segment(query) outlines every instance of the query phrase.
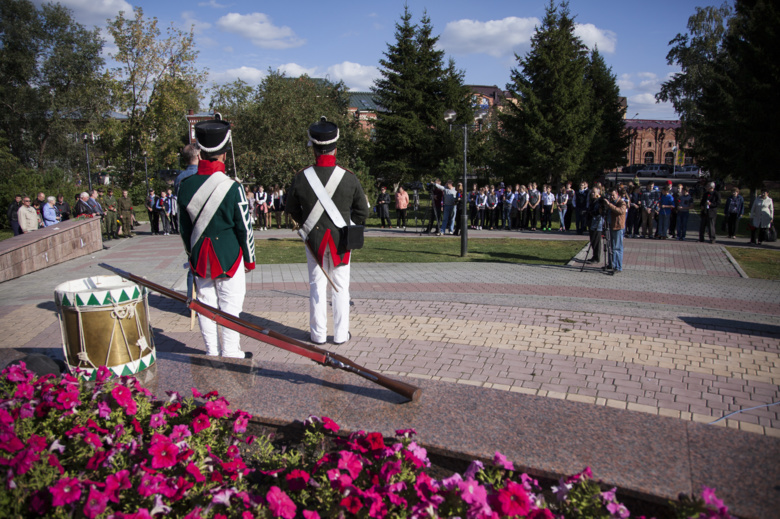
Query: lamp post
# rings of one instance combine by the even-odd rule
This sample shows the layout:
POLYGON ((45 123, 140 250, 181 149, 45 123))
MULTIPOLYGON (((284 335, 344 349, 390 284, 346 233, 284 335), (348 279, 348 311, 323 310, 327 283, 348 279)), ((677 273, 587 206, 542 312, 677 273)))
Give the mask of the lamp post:
POLYGON ((85 145, 86 160, 87 164, 88 182, 88 188, 91 195, 92 192, 92 185, 90 168, 89 149, 89 142, 91 135, 87 133, 82 133, 82 139, 85 145))
MULTIPOLYGON (((467 160, 468 152, 468 129, 474 125, 464 124, 459 126, 463 128, 464 141, 463 160, 464 160, 463 183, 463 189, 462 202, 460 211, 461 223, 461 257, 467 256, 468 240, 468 205, 467 201, 468 187, 467 172, 468 174, 468 164, 467 160)), ((454 110, 450 109, 444 112, 444 118, 445 122, 449 123, 451 132, 454 121, 456 120, 457 114, 454 110)), ((485 114, 483 111, 474 119, 478 122, 481 122, 485 114)))
POLYGON ((146 150, 145 149, 142 153, 142 154, 144 158, 145 171, 146 189, 146 196, 150 195, 149 194, 149 181, 148 176, 147 159, 147 155, 148 155, 146 150))

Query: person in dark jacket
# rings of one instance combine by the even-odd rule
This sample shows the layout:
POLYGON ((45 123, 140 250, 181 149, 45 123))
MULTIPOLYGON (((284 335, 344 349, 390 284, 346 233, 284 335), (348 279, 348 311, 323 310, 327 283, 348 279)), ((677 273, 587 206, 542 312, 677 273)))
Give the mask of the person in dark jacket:
POLYGON ((715 183, 710 181, 707 185, 706 191, 703 195, 700 204, 701 211, 700 216, 699 242, 704 242, 705 229, 708 231, 710 244, 715 243, 716 239, 716 226, 717 210, 720 204, 720 194, 715 189, 715 183))
POLYGON ((22 234, 18 219, 18 213, 19 209, 23 206, 22 199, 22 195, 17 194, 14 199, 9 206, 7 212, 7 216, 15 237, 16 236, 22 234))
POLYGON ((744 213, 744 199, 740 194, 738 188, 733 188, 731 194, 725 204, 724 213, 726 220, 728 235, 729 239, 734 239, 738 229, 738 224, 739 220, 744 213))

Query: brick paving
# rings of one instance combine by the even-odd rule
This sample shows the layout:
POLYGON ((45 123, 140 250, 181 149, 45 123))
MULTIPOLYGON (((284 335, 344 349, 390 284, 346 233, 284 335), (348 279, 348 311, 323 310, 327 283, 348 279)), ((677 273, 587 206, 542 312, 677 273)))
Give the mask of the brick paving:
MULTIPOLYGON (((780 284, 744 278, 721 244, 630 239, 625 241, 625 272, 612 277, 591 266, 579 271, 586 247, 566 266, 530 266, 494 263, 361 264, 358 252, 353 268, 351 342, 328 348, 370 368, 389 374, 476 386, 707 423, 734 411, 780 401, 780 284)), ((0 346, 7 361, 35 350, 61 355, 59 326, 52 298, 54 287, 62 281, 107 273, 95 265, 103 261, 183 291, 185 284, 184 255, 178 237, 154 237, 143 233, 136 239, 108 242, 104 251, 0 284, 0 346)), ((263 266, 249 275, 244 317, 301 340, 308 339, 308 287, 305 264, 263 266)), ((149 303, 159 351, 189 352, 204 350, 197 328, 191 332, 189 313, 181 304, 152 295, 149 303)), ((780 438, 780 405, 742 412, 718 423, 723 426, 780 438)), ((262 361, 310 365, 307 359, 244 338, 244 346, 262 361)), ((471 232, 470 236, 584 240, 582 236, 555 233, 471 232)), ((258 233, 258 239, 293 236, 288 230, 258 233)), ((413 234, 394 231, 370 231, 370 235, 411 237, 413 234)))

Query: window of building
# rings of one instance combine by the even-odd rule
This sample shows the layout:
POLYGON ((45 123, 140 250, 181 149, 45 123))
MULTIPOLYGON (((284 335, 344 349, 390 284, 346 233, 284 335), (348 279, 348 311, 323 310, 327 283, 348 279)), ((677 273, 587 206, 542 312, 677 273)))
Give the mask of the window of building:
POLYGON ((644 163, 646 164, 650 164, 654 163, 654 152, 646 152, 644 156, 644 163))
POLYGON ((674 161, 674 153, 672 152, 667 152, 665 155, 665 164, 672 165, 674 161))
POLYGON ((647 145, 648 149, 649 148, 653 147, 653 143, 652 142, 648 142, 647 145))

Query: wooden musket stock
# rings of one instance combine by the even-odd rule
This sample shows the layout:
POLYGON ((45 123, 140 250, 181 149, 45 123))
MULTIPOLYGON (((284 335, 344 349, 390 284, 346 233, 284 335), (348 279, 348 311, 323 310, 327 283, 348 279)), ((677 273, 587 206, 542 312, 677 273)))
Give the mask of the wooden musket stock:
POLYGON ((184 303, 192 310, 213 320, 219 324, 252 338, 308 358, 322 365, 344 370, 355 374, 384 387, 412 401, 418 401, 422 392, 419 388, 390 378, 365 368, 342 356, 302 342, 266 328, 259 326, 200 302, 196 300, 188 301, 185 295, 157 284, 145 279, 101 262, 99 266, 121 277, 134 282, 162 295, 184 303))

